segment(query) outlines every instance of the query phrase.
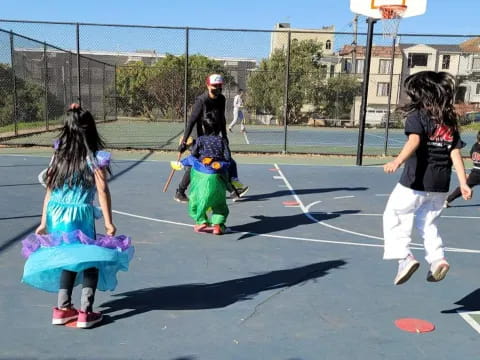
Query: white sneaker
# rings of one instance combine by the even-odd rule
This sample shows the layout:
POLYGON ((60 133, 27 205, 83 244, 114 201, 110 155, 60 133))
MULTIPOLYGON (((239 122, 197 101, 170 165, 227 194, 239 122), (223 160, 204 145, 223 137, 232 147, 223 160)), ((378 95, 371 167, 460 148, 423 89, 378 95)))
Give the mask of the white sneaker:
POLYGON ((443 280, 449 270, 449 263, 443 258, 444 259, 437 260, 432 263, 430 267, 430 269, 427 275, 427 281, 432 282, 437 282, 443 280))
POLYGON ((449 202, 446 200, 445 201, 443 205, 443 208, 449 208, 450 206, 449 202))
POLYGON ((409 279, 415 271, 419 268, 420 264, 410 253, 405 259, 399 260, 398 272, 394 280, 394 285, 399 285, 404 283, 409 280, 409 279))

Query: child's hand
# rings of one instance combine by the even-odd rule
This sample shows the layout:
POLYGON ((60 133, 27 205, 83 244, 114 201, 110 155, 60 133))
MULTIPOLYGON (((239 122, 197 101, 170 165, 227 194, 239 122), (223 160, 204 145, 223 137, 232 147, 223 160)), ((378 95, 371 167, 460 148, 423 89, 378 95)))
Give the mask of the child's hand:
POLYGON ((105 230, 107 235, 114 236, 116 232, 116 228, 114 224, 105 224, 105 230))
POLYGON ((394 160, 389 162, 384 165, 384 172, 388 173, 392 173, 396 171, 399 168, 400 164, 396 161, 394 160))
POLYGON ((472 197, 472 191, 470 187, 466 184, 462 185, 461 184, 460 188, 462 195, 463 199, 466 200, 470 200, 472 197))
POLYGON ((40 235, 45 235, 46 233, 46 225, 42 224, 40 224, 35 231, 35 234, 40 235))

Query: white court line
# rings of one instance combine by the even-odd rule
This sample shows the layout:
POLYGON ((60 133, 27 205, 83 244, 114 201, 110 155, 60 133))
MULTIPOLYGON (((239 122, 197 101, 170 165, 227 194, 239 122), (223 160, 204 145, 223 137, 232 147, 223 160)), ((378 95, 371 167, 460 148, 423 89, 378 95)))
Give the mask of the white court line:
POLYGON ((472 314, 480 314, 480 311, 475 311, 471 312, 465 311, 457 311, 458 314, 471 326, 479 333, 480 333, 480 325, 469 315, 472 314))
MULTIPOLYGON (((306 217, 310 219, 313 222, 333 229, 339 231, 359 236, 364 237, 380 240, 383 242, 383 238, 371 235, 356 232, 352 231, 325 223, 322 221, 318 221, 314 216, 310 214, 309 209, 312 205, 319 202, 311 203, 307 208, 303 203, 295 192, 293 188, 277 164, 275 163, 274 165, 277 169, 279 174, 282 176, 285 183, 292 194, 294 198, 299 204, 299 206, 306 217)), ((480 254, 480 250, 469 249, 457 248, 453 248, 445 247, 445 251, 467 253, 473 253, 480 254)), ((421 244, 411 243, 411 245, 416 246, 423 248, 421 244)), ((379 246, 383 247, 383 244, 379 245, 379 246)))
POLYGON ((334 199, 344 199, 349 198, 353 198, 356 196, 351 195, 349 196, 342 196, 332 198, 334 199))
MULTIPOLYGON (((402 145, 407 141, 403 140, 398 140, 394 138, 389 137, 389 142, 396 142, 400 145, 402 145)), ((365 134, 368 136, 370 136, 383 139, 384 141, 385 137, 383 136, 377 135, 366 132, 365 134)))
POLYGON ((46 188, 46 183, 44 181, 44 175, 48 169, 49 168, 46 168, 40 172, 37 178, 39 182, 42 186, 46 188))
POLYGON ((243 131, 243 134, 246 144, 250 144, 249 140, 247 136, 247 131, 243 131))
MULTIPOLYGON (((277 164, 274 164, 282 176, 286 186, 288 187, 299 204, 297 207, 301 208, 303 213, 313 222, 344 232, 369 238, 384 240, 381 238, 354 232, 327 224, 320 222, 309 213, 309 208, 314 205, 323 202, 319 201, 313 202, 309 204, 308 208, 304 206, 302 201, 298 197, 293 190, 290 184, 281 171, 277 164)), ((326 240, 287 236, 267 234, 261 234, 250 232, 239 232, 231 231, 234 233, 249 234, 262 237, 285 239, 313 242, 334 244, 369 247, 383 247, 383 244, 374 244, 350 242, 326 240)), ((169 224, 189 227, 193 227, 193 225, 179 222, 172 221, 137 215, 112 209, 112 212, 121 215, 128 216, 140 219, 169 224)), ((480 253, 480 251, 476 250, 456 248, 445 248, 445 251, 465 253, 480 253)), ((418 244, 413 244, 412 249, 420 250, 423 248, 418 244)), ((44 185, 42 178, 41 184, 44 185)), ((40 178, 41 172, 38 177, 40 178)), ((42 172, 46 170, 45 168, 42 172)))

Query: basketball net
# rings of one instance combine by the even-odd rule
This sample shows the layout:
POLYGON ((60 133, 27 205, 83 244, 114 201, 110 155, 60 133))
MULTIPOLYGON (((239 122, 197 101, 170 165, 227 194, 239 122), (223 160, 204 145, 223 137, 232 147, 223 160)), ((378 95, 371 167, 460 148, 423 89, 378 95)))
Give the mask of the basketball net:
POLYGON ((394 39, 397 35, 400 22, 408 6, 402 5, 384 5, 379 7, 382 16, 383 32, 383 37, 394 39))

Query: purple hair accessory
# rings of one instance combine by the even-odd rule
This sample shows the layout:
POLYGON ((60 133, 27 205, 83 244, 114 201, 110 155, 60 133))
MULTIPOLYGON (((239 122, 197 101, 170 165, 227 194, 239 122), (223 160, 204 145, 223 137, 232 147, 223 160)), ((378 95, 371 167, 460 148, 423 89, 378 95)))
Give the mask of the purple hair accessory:
POLYGON ((98 167, 103 168, 109 166, 111 158, 111 153, 101 150, 103 151, 98 151, 96 154, 96 160, 98 167))

